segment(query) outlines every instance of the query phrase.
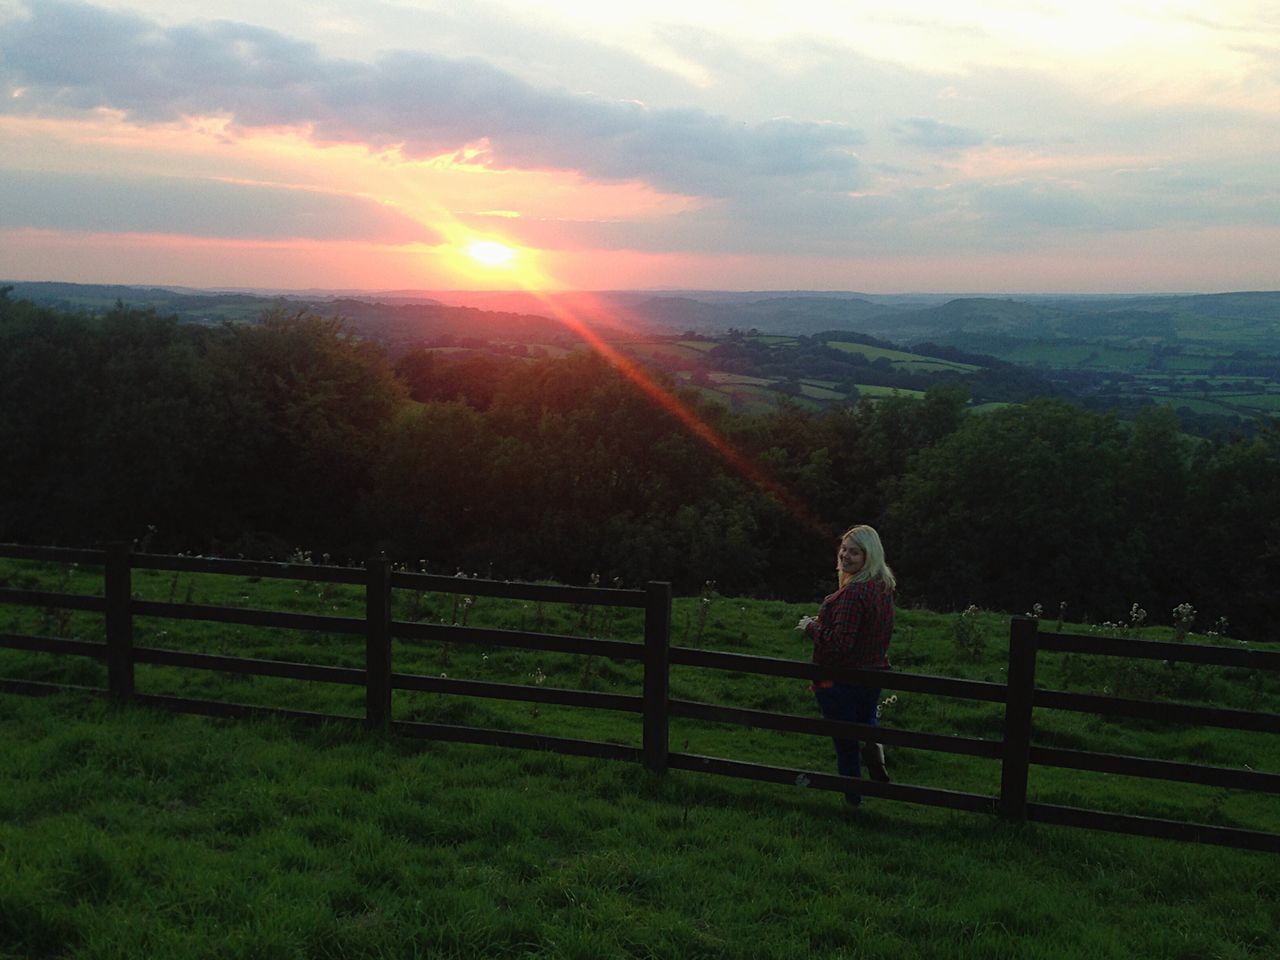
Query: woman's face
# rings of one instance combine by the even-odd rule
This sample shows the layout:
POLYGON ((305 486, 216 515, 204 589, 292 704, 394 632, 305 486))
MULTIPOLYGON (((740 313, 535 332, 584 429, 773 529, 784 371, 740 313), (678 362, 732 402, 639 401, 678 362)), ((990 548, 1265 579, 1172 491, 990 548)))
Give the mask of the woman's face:
POLYGON ((865 563, 866 558, 862 547, 852 539, 847 539, 841 543, 838 555, 838 564, 842 572, 853 575, 861 571, 865 563))

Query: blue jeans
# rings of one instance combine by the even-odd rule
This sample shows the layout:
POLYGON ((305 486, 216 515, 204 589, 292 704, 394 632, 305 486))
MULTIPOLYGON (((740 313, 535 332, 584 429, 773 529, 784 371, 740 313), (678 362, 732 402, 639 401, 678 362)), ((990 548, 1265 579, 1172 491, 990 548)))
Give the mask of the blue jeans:
MULTIPOLYGON (((814 691, 822 716, 827 719, 877 725, 876 709, 882 689, 836 683, 830 687, 818 687, 814 691)), ((840 775, 861 778, 860 742, 856 740, 833 738, 837 759, 837 770, 840 775)), ((861 803, 861 795, 851 791, 845 796, 851 804, 861 803)))

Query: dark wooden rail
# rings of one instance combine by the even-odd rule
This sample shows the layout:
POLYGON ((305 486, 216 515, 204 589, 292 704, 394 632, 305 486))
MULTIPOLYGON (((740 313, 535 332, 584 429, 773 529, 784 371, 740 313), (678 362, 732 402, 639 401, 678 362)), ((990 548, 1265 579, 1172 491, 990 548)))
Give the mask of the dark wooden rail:
MULTIPOLYGON (((1034 665, 1038 650, 1272 670, 1280 669, 1280 653, 1236 648, 1042 632, 1033 618, 1016 618, 1012 627, 1009 672, 1011 696, 1016 684, 1028 701, 1024 711, 1028 732, 1033 709, 1057 709, 1103 715, 1119 715, 1163 721, 1280 734, 1280 714, 1137 700, 1039 689, 1034 684, 1034 665), (1014 659, 1030 663, 1028 680, 1015 684, 1014 659)), ((1026 750, 1006 758, 1005 773, 1022 784, 1021 793, 1013 793, 1011 806, 1002 811, 1008 817, 1063 825, 1280 852, 1280 835, 1260 832, 1027 801, 1025 787, 1030 765, 1050 766, 1280 794, 1280 774, 1032 745, 1028 736, 1026 750)))
POLYGON ((0 678, 0 691, 36 695, 67 691, 96 693, 165 709, 218 717, 278 716, 302 723, 348 722, 411 737, 538 750, 640 763, 659 774, 669 768, 865 795, 1026 820, 1280 852, 1280 835, 1076 808, 1028 800, 1031 767, 1051 766, 1280 794, 1280 774, 1039 746, 1032 742, 1034 710, 1059 709, 1273 733, 1280 732, 1280 715, 1044 690, 1035 686, 1036 662, 1040 651, 1165 660, 1267 670, 1280 669, 1280 652, 1040 632, 1034 618, 1012 619, 1007 684, 893 671, 820 668, 808 662, 670 646, 671 587, 652 582, 642 591, 507 582, 396 571, 381 556, 358 568, 132 553, 128 544, 93 550, 0 544, 0 557, 101 567, 105 583, 101 597, 0 587, 0 603, 101 613, 105 622, 105 642, 3 633, 0 647, 94 658, 107 664, 106 690, 0 678), (669 677, 672 665, 796 679, 831 678, 889 689, 1005 705, 1002 741, 833 721, 670 698, 669 677), (826 773, 670 752, 668 726, 673 717, 830 737, 876 740, 891 745, 997 760, 1001 763, 1001 791, 996 797, 908 784, 856 780, 826 773), (644 672, 640 696, 395 673, 392 653, 395 640, 476 643, 640 662, 644 672), (639 609, 645 614, 643 642, 393 621, 390 600, 395 589, 639 609), (585 740, 456 725, 392 720, 393 691, 411 691, 611 710, 642 715, 641 748, 585 740), (363 670, 134 646, 135 616, 172 618, 365 636, 366 660, 363 670), (356 585, 366 590, 365 617, 341 617, 133 599, 131 572, 137 568, 356 585), (365 717, 350 717, 136 692, 133 665, 140 663, 365 686, 365 717))

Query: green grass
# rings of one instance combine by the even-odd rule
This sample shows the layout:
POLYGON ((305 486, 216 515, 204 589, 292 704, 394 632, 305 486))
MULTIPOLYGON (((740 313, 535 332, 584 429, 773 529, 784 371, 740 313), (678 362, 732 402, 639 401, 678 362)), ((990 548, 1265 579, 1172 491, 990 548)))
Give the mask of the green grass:
POLYGON ((717 344, 710 341, 626 341, 620 344, 627 352, 651 361, 669 358, 686 361, 690 360, 703 361, 705 353, 714 348, 717 344))
POLYGON ((872 400, 896 396, 908 397, 920 399, 926 395, 924 391, 868 384, 855 384, 861 397, 868 398, 872 400))
POLYGON ((717 384, 730 385, 768 386, 779 381, 775 379, 758 377, 744 374, 729 373, 717 371, 709 373, 709 379, 717 384))
POLYGON ((1126 348, 1098 342, 1090 343, 1061 343, 1050 340, 1020 341, 1005 348, 988 351, 1001 359, 1024 365, 1046 365, 1057 369, 1078 368, 1114 370, 1135 373, 1148 369, 1152 356, 1150 348, 1126 348))
POLYGON ((800 381, 802 396, 820 400, 842 400, 847 399, 847 395, 828 386, 808 381, 800 381))
POLYGON ((951 370, 970 374, 980 368, 976 366, 954 361, 949 361, 892 349, 875 347, 862 344, 840 341, 828 341, 825 345, 847 353, 856 353, 865 356, 869 362, 882 358, 888 358, 895 367, 913 371, 951 370))
POLYGON ((1224 393, 1220 396, 1229 403, 1274 414, 1280 413, 1280 393, 1273 392, 1244 394, 1224 393))
MULTIPOLYGON (((1045 826, 1011 826, 993 818, 877 800, 852 814, 835 794, 675 772, 658 778, 632 765, 492 748, 384 738, 337 725, 312 730, 273 721, 213 721, 67 695, 42 700, 0 694, 0 957, 1076 957, 1261 958, 1280 950, 1280 886, 1273 856, 1045 826)), ((1274 797, 1034 767, 1031 798, 1278 831, 1280 820, 1274 797)), ((1043 685, 1276 711, 1280 682, 1237 671, 1044 654, 1037 672, 1043 685)), ((1274 737, 1037 712, 1035 742, 1275 771, 1280 754, 1274 737)), ((456 645, 396 642, 396 670, 638 694, 641 668, 629 662, 456 645)), ((712 596, 676 600, 672 643, 804 660, 807 650, 792 625, 813 606, 712 596)), ((640 722, 634 715, 396 692, 396 716, 640 744, 640 722)), ((396 618, 525 628, 640 640, 639 613, 396 591, 396 618)), ((359 588, 136 571, 134 590, 141 597, 360 616, 359 588)), ((139 620, 139 644, 359 666, 363 640, 175 621, 139 620)), ((898 669, 999 681, 1004 664, 1008 616, 981 613, 975 652, 963 653, 954 641, 954 615, 903 610, 892 654, 898 669)), ((139 666, 138 689, 360 715, 359 689, 139 666)), ((823 771, 834 769, 830 746, 823 738, 673 721, 672 749, 823 771)), ((805 682, 673 667, 672 696, 806 715, 816 714, 805 682)), ((899 692, 883 722, 905 728, 999 738, 1000 706, 899 692)), ((897 781, 995 793, 999 774, 995 762, 892 748, 889 761, 897 781)), ((102 684, 102 667, 83 659, 0 650, 0 676, 102 684)), ((0 606, 0 629, 101 639, 101 617, 0 606)), ((0 561, 0 580, 17 587, 99 592, 99 571, 0 561)), ((1168 629, 1147 628, 1142 637, 1167 638, 1168 629)))

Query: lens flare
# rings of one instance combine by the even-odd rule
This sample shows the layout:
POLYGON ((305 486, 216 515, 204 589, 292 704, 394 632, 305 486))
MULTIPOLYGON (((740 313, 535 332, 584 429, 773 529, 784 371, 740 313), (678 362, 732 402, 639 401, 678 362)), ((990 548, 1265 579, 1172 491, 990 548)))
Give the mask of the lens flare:
MULTIPOLYGON (((753 485, 776 498, 791 515, 813 533, 829 539, 836 537, 834 528, 820 520, 799 498, 765 470, 744 455, 699 416, 692 407, 657 383, 645 369, 603 340, 575 310, 543 290, 526 289, 547 307, 549 316, 583 339, 588 345, 645 394, 715 451, 753 485)), ((610 318, 616 322, 621 319, 610 311, 610 318)))
MULTIPOLYGON (((467 229, 451 214, 441 208, 432 219, 432 226, 454 242, 445 249, 465 253, 465 260, 474 266, 507 271, 507 280, 543 304, 549 316, 574 333, 659 406, 710 447, 749 482, 774 498, 801 524, 812 533, 828 539, 836 537, 835 528, 819 519, 804 502, 763 468, 744 455, 699 416, 693 407, 660 385, 637 363, 606 342, 591 326, 579 304, 588 302, 589 296, 559 297, 552 292, 560 288, 539 269, 529 251, 494 240, 467 237, 467 229)), ((630 324, 616 309, 603 310, 613 326, 625 328, 630 324)), ((460 272, 469 273, 460 262, 460 272)))

